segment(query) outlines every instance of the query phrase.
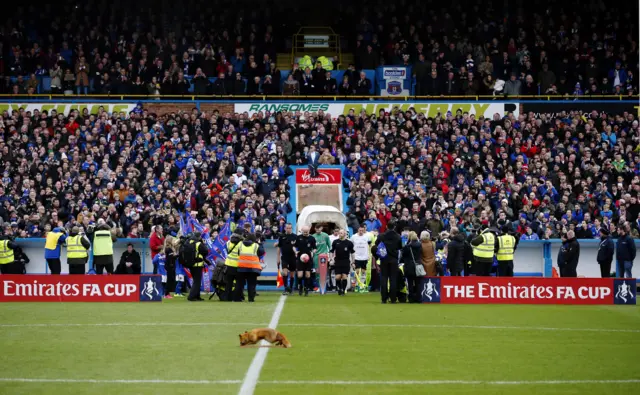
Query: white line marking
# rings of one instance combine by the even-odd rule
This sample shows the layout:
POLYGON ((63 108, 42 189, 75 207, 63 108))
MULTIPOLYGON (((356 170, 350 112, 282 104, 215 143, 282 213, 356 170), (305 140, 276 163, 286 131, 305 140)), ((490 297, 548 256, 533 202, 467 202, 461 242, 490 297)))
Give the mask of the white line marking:
POLYGON ((316 380, 306 381, 260 381, 260 384, 287 385, 392 385, 390 386, 399 385, 550 385, 573 384, 611 384, 640 383, 640 379, 630 379, 628 380, 554 380, 532 381, 476 381, 454 380, 425 380, 391 381, 371 380, 373 381, 320 381, 316 380))
MULTIPOLYGON (((246 373, 238 394, 241 395, 253 395, 260 376, 260 373, 265 361, 270 348, 259 348, 253 360, 246 373)), ((275 309, 269 324, 269 328, 276 329, 283 310, 286 299, 285 295, 281 296, 275 309)), ((266 345, 266 341, 262 341, 261 344, 266 345)))
POLYGON ((263 323, 223 322, 195 323, 164 323, 160 322, 152 323, 119 323, 114 323, 38 323, 16 324, 0 324, 0 327, 8 327, 6 328, 15 327, 113 327, 124 326, 122 327, 130 326, 134 327, 139 326, 156 326, 160 327, 165 326, 254 326, 252 327, 264 325, 263 323))
MULTIPOLYGON (((271 381, 256 381, 256 383, 268 385, 381 385, 389 386, 412 385, 491 385, 502 386, 506 385, 519 386, 550 385, 593 384, 640 384, 640 379, 626 379, 622 380, 544 380, 502 381, 458 380, 427 380, 385 381, 381 380, 363 381, 340 380, 330 381, 315 380, 271 381)), ((76 384, 80 383, 95 384, 182 384, 192 385, 239 384, 244 382, 240 380, 174 380, 152 379, 134 379, 130 380, 122 379, 109 380, 105 379, 59 379, 37 378, 0 378, 0 382, 46 383, 55 383, 76 384)))
POLYGON ((16 382, 39 383, 80 383, 103 384, 238 384, 242 382, 239 380, 174 380, 152 379, 135 379, 131 380, 121 379, 112 380, 96 379, 58 379, 36 378, 0 378, 0 382, 16 382))
POLYGON ((285 323, 280 326, 303 326, 352 327, 382 327, 415 328, 433 328, 466 329, 479 329, 502 330, 559 331, 595 332, 617 332, 640 333, 640 330, 632 329, 619 329, 597 328, 540 327, 516 326, 504 326, 482 325, 466 325, 422 324, 336 324, 320 324, 298 323, 293 323, 287 324, 285 323))
MULTIPOLYGON (((316 324, 304 323, 283 323, 279 326, 290 327, 305 327, 309 326, 320 327, 351 327, 374 328, 435 328, 458 329, 479 329, 502 330, 545 331, 600 332, 627 333, 640 333, 640 329, 590 328, 544 327, 512 326, 496 326, 482 325, 478 326, 470 325, 443 325, 435 324, 431 325, 415 324, 347 324, 339 323, 335 324, 321 323, 316 324)), ((151 327, 178 326, 240 326, 255 327, 263 325, 262 323, 238 322, 214 322, 192 323, 166 323, 159 322, 155 323, 36 323, 14 324, 0 324, 0 328, 23 327, 105 327, 149 326, 151 327)))

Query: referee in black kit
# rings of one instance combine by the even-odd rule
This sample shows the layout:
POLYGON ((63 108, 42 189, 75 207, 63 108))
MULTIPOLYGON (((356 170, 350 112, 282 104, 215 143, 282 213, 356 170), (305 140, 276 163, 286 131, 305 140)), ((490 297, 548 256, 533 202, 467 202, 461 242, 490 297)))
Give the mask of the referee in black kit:
POLYGON ((297 258, 296 267, 298 282, 299 295, 302 295, 304 289, 304 295, 307 296, 310 289, 313 285, 310 277, 313 264, 313 257, 316 251, 316 241, 314 237, 309 234, 310 229, 309 226, 303 226, 301 229, 302 234, 298 235, 296 239, 295 248, 297 258), (307 254, 309 258, 307 262, 304 262, 300 259, 303 254, 307 254))
POLYGON ((297 236, 292 233, 292 225, 288 222, 285 226, 285 233, 281 235, 276 243, 276 247, 278 248, 277 261, 277 266, 279 270, 282 266, 282 274, 283 276, 285 289, 282 295, 291 295, 293 291, 295 278, 294 277, 296 270, 296 260, 294 248, 296 244, 297 236))
POLYGON ((344 296, 346 292, 347 282, 351 267, 352 258, 355 251, 353 242, 346 238, 346 231, 342 228, 339 232, 339 238, 333 241, 330 252, 333 253, 336 284, 339 296, 344 296))

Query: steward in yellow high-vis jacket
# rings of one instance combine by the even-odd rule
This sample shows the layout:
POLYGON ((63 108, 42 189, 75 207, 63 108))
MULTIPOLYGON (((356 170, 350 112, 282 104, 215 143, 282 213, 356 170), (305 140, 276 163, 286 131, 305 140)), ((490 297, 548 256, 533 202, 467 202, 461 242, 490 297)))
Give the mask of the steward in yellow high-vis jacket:
POLYGON ((192 265, 185 261, 185 266, 189 268, 193 280, 193 284, 187 299, 189 301, 204 301, 201 297, 201 286, 204 264, 209 253, 209 249, 203 241, 202 236, 200 232, 194 232, 191 238, 184 241, 187 243, 195 243, 195 259, 192 265))
POLYGON ((491 270, 493 263, 495 248, 497 229, 493 228, 485 228, 477 237, 472 240, 471 244, 473 248, 474 262, 474 271, 477 276, 490 276, 491 270))
POLYGON ((243 291, 245 280, 247 284, 248 296, 248 302, 254 302, 256 293, 257 279, 263 269, 260 260, 265 254, 264 246, 256 242, 256 236, 253 234, 249 234, 239 246, 240 247, 238 261, 238 270, 240 278, 240 282, 236 284, 236 289, 243 291))
POLYGON ((99 219, 96 227, 92 235, 93 257, 93 262, 95 269, 95 273, 101 275, 105 269, 109 274, 113 274, 114 270, 113 255, 113 244, 117 239, 109 226, 105 223, 103 219, 99 219))
POLYGON ((227 256, 225 262, 225 292, 222 299, 224 301, 242 301, 242 291, 243 285, 240 285, 240 278, 238 272, 238 262, 240 247, 244 237, 242 236, 243 230, 241 229, 235 229, 226 245, 227 249, 227 256), (236 286, 234 289, 234 282, 236 286))
POLYGON ((514 277, 514 265, 513 260, 515 251, 520 240, 509 233, 509 225, 502 226, 501 234, 496 238, 495 245, 496 258, 498 262, 498 276, 503 277, 514 277))
POLYGON ((0 273, 5 274, 22 274, 22 269, 20 265, 15 262, 14 250, 19 247, 17 244, 5 235, 0 234, 0 273))
POLYGON ((91 245, 88 239, 84 234, 80 234, 78 226, 74 226, 71 230, 70 234, 67 238, 67 262, 69 266, 69 274, 82 275, 87 271, 85 266, 88 259, 88 251, 91 245))

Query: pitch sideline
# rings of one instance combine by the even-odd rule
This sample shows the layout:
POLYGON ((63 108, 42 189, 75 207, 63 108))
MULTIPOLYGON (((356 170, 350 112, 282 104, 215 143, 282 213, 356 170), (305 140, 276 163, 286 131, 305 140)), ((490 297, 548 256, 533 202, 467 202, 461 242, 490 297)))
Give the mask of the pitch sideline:
POLYGON ((60 379, 38 378, 0 378, 0 382, 49 383, 76 384, 80 383, 93 384, 149 384, 210 385, 238 384, 247 382, 254 385, 251 389, 247 384, 247 390, 254 391, 255 384, 272 385, 320 385, 324 386, 331 385, 382 385, 391 386, 432 385, 478 385, 511 386, 558 385, 593 384, 640 384, 640 379, 602 380, 533 380, 511 381, 453 380, 417 380, 395 381, 373 380, 369 381, 347 380, 334 380, 330 381, 316 380, 292 380, 258 381, 259 371, 255 372, 250 368, 244 380, 173 380, 151 379, 117 379, 113 380, 101 379, 60 379), (252 375, 248 376, 251 370, 252 375))
MULTIPOLYGON (((544 331, 600 332, 625 333, 640 333, 640 329, 595 328, 542 327, 528 326, 506 326, 480 325, 412 324, 353 324, 337 323, 333 324, 325 323, 282 323, 280 327, 304 327, 308 326, 325 327, 338 327, 397 328, 430 328, 453 329, 477 329, 500 330, 544 331)), ((151 327, 174 326, 250 326, 256 327, 264 325, 263 323, 237 322, 223 322, 181 323, 176 322, 170 323, 161 323, 156 322, 152 323, 116 323, 36 323, 14 324, 0 324, 0 328, 26 328, 31 327, 35 328, 40 327, 46 328, 53 327, 106 327, 147 326, 151 327)))
MULTIPOLYGON (((261 347, 259 348, 246 373, 240 389, 238 393, 240 395, 253 395, 258 382, 261 370, 266 360, 266 358, 270 348, 261 347)), ((282 313, 286 299, 286 298, 283 294, 279 299, 269 324, 269 328, 276 329, 282 313)), ((265 340, 261 341, 261 345, 266 344, 265 340)))

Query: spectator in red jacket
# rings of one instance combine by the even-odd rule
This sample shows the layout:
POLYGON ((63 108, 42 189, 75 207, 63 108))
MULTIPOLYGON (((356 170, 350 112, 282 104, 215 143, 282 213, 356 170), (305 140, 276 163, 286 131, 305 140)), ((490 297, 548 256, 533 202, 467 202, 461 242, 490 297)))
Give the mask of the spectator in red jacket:
MULTIPOLYGON (((156 225, 153 230, 149 241, 151 252, 151 256, 152 260, 162 249, 164 242, 165 238, 163 232, 163 227, 160 225, 156 225)), ((155 264, 154 267, 153 273, 157 275, 157 267, 155 264)))
POLYGON ((391 220, 392 215, 391 211, 387 210, 387 206, 383 204, 382 203, 377 211, 377 217, 381 224, 380 233, 384 233, 386 230, 388 221, 391 220))
POLYGON ((71 116, 69 117, 69 121, 65 126, 69 134, 75 134, 76 130, 79 128, 79 124, 75 121, 75 117, 71 116))

